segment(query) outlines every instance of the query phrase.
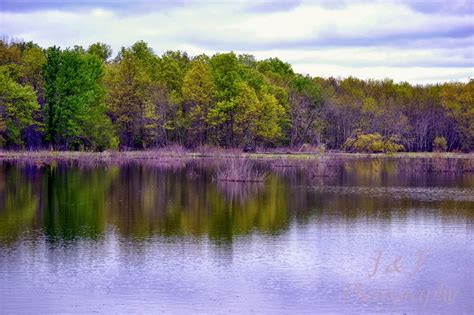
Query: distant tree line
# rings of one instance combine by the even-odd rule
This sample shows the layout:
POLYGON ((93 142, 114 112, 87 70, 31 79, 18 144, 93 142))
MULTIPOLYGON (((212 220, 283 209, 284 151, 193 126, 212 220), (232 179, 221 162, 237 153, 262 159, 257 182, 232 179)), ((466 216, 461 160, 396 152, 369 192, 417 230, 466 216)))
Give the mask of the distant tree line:
POLYGON ((192 57, 182 51, 169 51, 158 57, 145 42, 140 41, 128 48, 122 48, 113 59, 110 46, 98 42, 85 49, 81 46, 65 49, 54 47, 44 49, 31 42, 0 40, 0 149, 31 149, 52 148, 61 150, 147 149, 176 143, 191 148, 201 145, 247 148, 285 146, 295 148, 308 144, 338 150, 379 152, 388 151, 430 151, 435 150, 472 151, 474 144, 474 80, 433 85, 411 85, 405 82, 396 84, 391 80, 362 80, 351 77, 344 79, 312 77, 295 73, 290 65, 276 58, 257 61, 251 54, 220 53, 212 56, 202 55, 192 57))

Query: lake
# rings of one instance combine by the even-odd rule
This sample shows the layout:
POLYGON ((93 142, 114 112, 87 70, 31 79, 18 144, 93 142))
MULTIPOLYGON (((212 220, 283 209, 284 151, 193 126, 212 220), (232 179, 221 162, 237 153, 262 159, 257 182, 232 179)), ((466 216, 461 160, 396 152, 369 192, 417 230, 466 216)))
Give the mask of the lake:
POLYGON ((62 161, 0 161, 0 313, 115 312, 216 313, 357 313, 376 312, 461 314, 473 312, 473 285, 474 173, 428 171, 424 168, 408 167, 395 159, 365 159, 345 161, 256 161, 255 166, 268 174, 263 183, 245 183, 217 181, 216 174, 224 162, 213 159, 187 159, 170 158, 151 161, 132 161, 117 163, 62 161))

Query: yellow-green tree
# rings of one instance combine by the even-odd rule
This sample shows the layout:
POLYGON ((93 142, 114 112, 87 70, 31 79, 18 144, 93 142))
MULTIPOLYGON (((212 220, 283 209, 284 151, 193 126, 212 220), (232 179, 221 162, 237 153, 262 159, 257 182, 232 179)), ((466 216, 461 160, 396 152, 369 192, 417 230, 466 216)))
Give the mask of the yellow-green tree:
POLYGON ((474 80, 472 78, 468 84, 456 83, 452 83, 444 85, 441 94, 442 100, 442 104, 446 111, 448 116, 454 121, 460 138, 461 146, 465 151, 473 150, 474 146, 474 80))
POLYGON ((247 147, 253 147, 258 143, 267 143, 278 139, 281 135, 281 130, 280 121, 285 111, 274 96, 262 90, 260 97, 256 94, 255 90, 250 87, 246 82, 241 82, 238 88, 239 93, 236 99, 236 107, 234 133, 240 138, 240 143, 247 147))
POLYGON ((203 62, 198 60, 192 64, 185 76, 183 81, 182 90, 184 104, 183 108, 184 112, 188 137, 186 142, 191 144, 197 141, 201 144, 207 141, 208 118, 208 114, 212 101, 212 96, 214 92, 214 85, 210 71, 207 65, 203 62))
POLYGON ((128 49, 123 49, 119 60, 115 63, 108 65, 105 79, 105 83, 107 88, 107 103, 112 116, 112 120, 118 132, 121 146, 130 148, 137 147, 141 148, 146 146, 147 130, 152 129, 149 125, 153 115, 150 102, 150 91, 151 79, 148 72, 135 53, 128 49))
POLYGON ((34 112, 40 109, 36 99, 35 92, 31 86, 24 86, 19 84, 9 77, 8 72, 4 69, 0 68, 0 146, 5 145, 16 147, 22 147, 24 143, 25 137, 24 133, 27 128, 32 126, 36 123, 33 118, 34 112))

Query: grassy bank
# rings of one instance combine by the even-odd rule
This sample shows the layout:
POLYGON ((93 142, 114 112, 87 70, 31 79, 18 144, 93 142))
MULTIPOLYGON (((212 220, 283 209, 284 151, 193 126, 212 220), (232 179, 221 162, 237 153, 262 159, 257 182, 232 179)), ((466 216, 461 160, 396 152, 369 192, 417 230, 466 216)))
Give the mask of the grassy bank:
POLYGON ((392 153, 388 154, 380 153, 375 154, 367 153, 321 152, 298 152, 294 151, 276 152, 275 151, 251 153, 245 153, 237 149, 225 149, 215 148, 203 150, 187 150, 180 147, 166 147, 161 149, 140 151, 115 151, 93 152, 61 151, 0 151, 0 160, 21 159, 93 159, 104 160, 127 159, 158 159, 166 157, 189 158, 208 157, 213 158, 236 157, 246 157, 258 159, 297 159, 301 160, 326 158, 351 159, 377 159, 381 158, 398 159, 453 159, 474 160, 474 153, 459 153, 445 152, 441 153, 429 152, 414 152, 392 153))
MULTIPOLYGON (((332 152, 274 152, 245 153, 240 150, 234 149, 207 148, 203 150, 190 151, 183 148, 174 146, 157 150, 135 151, 76 152, 66 151, 0 151, 0 161, 13 161, 23 163, 34 163, 38 165, 47 165, 55 161, 60 161, 78 163, 82 165, 94 165, 101 163, 121 164, 131 162, 137 162, 168 167, 181 166, 192 159, 207 163, 216 163, 221 171, 219 178, 223 180, 235 180, 240 179, 243 172, 239 163, 243 161, 253 161, 248 165, 254 165, 254 162, 261 162, 268 165, 273 169, 286 170, 296 167, 302 167, 314 173, 316 177, 325 176, 329 174, 335 175, 335 170, 347 167, 354 167, 364 169, 368 166, 380 170, 380 165, 384 164, 396 166, 398 170, 405 173, 410 172, 453 173, 474 174, 474 153, 465 154, 461 153, 432 153, 428 152, 418 153, 372 154, 332 152)), ((255 178, 250 171, 251 178, 255 178)))

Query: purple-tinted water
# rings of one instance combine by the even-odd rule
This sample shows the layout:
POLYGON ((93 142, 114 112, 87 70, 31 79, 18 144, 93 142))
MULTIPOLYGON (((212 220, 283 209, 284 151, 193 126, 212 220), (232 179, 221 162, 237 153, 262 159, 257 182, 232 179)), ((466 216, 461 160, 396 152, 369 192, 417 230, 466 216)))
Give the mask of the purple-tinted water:
POLYGON ((391 168, 374 171, 368 165, 342 166, 331 176, 315 179, 305 167, 286 170, 272 168, 264 184, 231 184, 212 181, 215 168, 186 161, 183 165, 101 165, 93 167, 55 164, 39 166, 4 163, 0 165, 0 313, 128 312, 139 313, 250 313, 364 313, 371 312, 468 314, 473 312, 473 280, 474 180, 472 175, 409 173, 391 172, 391 168))

